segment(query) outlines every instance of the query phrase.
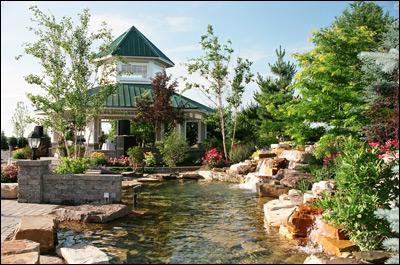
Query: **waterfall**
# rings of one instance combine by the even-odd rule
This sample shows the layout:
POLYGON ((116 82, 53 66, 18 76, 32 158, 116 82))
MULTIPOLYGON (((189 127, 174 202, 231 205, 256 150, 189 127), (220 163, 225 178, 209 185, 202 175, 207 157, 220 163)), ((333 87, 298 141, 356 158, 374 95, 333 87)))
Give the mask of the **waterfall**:
POLYGON ((254 192, 256 192, 256 183, 260 182, 258 176, 254 173, 248 173, 245 178, 245 182, 237 186, 241 189, 245 189, 250 190, 254 192))

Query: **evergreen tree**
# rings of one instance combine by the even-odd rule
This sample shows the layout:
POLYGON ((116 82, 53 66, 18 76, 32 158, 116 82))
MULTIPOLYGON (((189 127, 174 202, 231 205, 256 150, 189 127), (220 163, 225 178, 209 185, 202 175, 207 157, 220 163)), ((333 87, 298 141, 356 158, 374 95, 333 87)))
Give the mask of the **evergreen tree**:
POLYGON ((7 137, 5 135, 4 131, 1 131, 1 150, 8 150, 9 148, 8 142, 7 141, 7 137))
POLYGON ((273 65, 269 64, 271 71, 276 77, 263 77, 258 72, 256 81, 260 89, 260 92, 256 93, 254 97, 259 105, 258 114, 261 121, 259 132, 261 138, 263 142, 268 143, 285 140, 287 138, 285 132, 286 120, 285 118, 283 105, 288 103, 293 97, 293 92, 290 86, 297 69, 293 63, 284 60, 285 50, 280 47, 276 50, 277 60, 273 65))
POLYGON ((367 119, 364 114, 365 104, 363 97, 364 88, 368 82, 364 78, 361 70, 362 62, 357 56, 361 51, 374 51, 379 45, 387 31, 387 25, 393 21, 391 17, 383 12, 382 8, 373 2, 354 2, 331 25, 313 34, 312 41, 315 47, 310 51, 300 54, 295 54, 295 58, 298 60, 301 71, 296 74, 296 83, 294 87, 299 91, 300 98, 287 108, 287 112, 292 122, 291 128, 287 131, 295 138, 302 135, 302 131, 307 130, 314 123, 324 124, 328 130, 327 134, 340 135, 346 135, 357 134, 366 123, 367 119))

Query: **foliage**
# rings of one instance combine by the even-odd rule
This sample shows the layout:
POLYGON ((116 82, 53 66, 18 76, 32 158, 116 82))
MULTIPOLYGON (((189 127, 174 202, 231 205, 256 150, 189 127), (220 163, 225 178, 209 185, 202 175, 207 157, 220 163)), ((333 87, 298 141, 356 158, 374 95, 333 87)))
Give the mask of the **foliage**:
MULTIPOLYGON (((214 33, 213 27, 208 25, 206 34, 201 36, 200 45, 204 53, 204 55, 189 60, 186 64, 187 71, 189 75, 198 74, 202 81, 207 81, 207 86, 202 82, 186 82, 186 89, 198 89, 206 95, 216 109, 218 117, 218 127, 220 131, 222 139, 222 145, 225 158, 228 158, 228 154, 226 142, 226 124, 225 116, 226 108, 224 99, 230 92, 233 95, 232 102, 236 105, 237 100, 242 93, 242 89, 244 89, 244 85, 248 83, 250 77, 249 68, 251 64, 248 60, 238 59, 235 69, 231 75, 229 65, 233 51, 231 47, 232 42, 228 39, 227 44, 221 44, 218 37, 214 33), (230 84, 236 92, 230 91, 228 84, 230 84)), ((191 77, 183 79, 186 81, 191 77)))
POLYGON ((83 174, 90 166, 90 158, 76 158, 64 157, 60 159, 60 162, 55 169, 54 172, 58 174, 83 174))
POLYGON ((378 157, 379 153, 378 149, 371 148, 364 142, 357 141, 349 137, 344 144, 341 154, 335 159, 336 171, 335 184, 337 188, 337 192, 331 196, 325 196, 322 200, 317 201, 317 205, 325 209, 323 218, 335 224, 343 226, 348 233, 351 239, 364 249, 373 249, 380 246, 383 237, 389 235, 390 231, 387 223, 380 220, 374 216, 374 211, 378 208, 388 208, 389 201, 397 197, 399 193, 398 184, 398 179, 393 178, 393 174, 390 170, 391 166, 378 157))
POLYGON ((312 184, 313 182, 304 178, 301 178, 297 183, 296 189, 297 189, 304 193, 305 192, 309 190, 312 186, 312 184))
POLYGON ((327 134, 320 138, 320 140, 316 144, 313 153, 314 156, 319 159, 329 156, 335 156, 339 154, 342 148, 342 146, 346 138, 347 137, 341 136, 337 136, 333 134, 327 134))
MULTIPOLYGON (((231 153, 235 142, 235 136, 237 127, 238 117, 238 109, 241 104, 244 91, 246 85, 252 81, 253 74, 249 71, 252 64, 248 59, 243 60, 242 58, 238 57, 237 59, 237 63, 234 69, 234 77, 231 81, 231 94, 227 97, 227 101, 229 106, 232 110, 232 119, 231 123, 233 128, 232 127, 231 146, 231 153)), ((230 152, 230 160, 232 158, 230 152)))
POLYGON ((261 145, 264 143, 260 140, 260 136, 258 131, 261 121, 258 116, 257 111, 258 107, 259 108, 256 104, 252 103, 243 108, 237 114, 237 122, 236 137, 238 142, 245 143, 256 143, 257 145, 261 145))
POLYGON ((165 71, 156 74, 152 81, 152 89, 153 95, 149 94, 143 95, 140 99, 139 97, 136 104, 137 112, 135 117, 135 121, 149 124, 153 127, 156 141, 160 140, 161 132, 161 124, 167 122, 171 122, 175 120, 179 119, 181 114, 179 109, 175 109, 172 105, 171 97, 172 97, 178 85, 176 81, 171 82, 171 75, 168 76, 165 71))
POLYGON ((145 152, 144 155, 144 160, 145 166, 150 167, 155 165, 156 163, 156 159, 154 155, 150 150, 149 152, 145 152))
POLYGON ((26 129, 29 124, 30 124, 31 120, 27 106, 22 101, 18 101, 17 104, 16 108, 12 117, 13 129, 14 134, 18 137, 23 137, 25 134, 26 129))
POLYGON ((368 121, 363 113, 366 107, 363 97, 363 91, 368 82, 364 78, 361 70, 362 62, 357 56, 361 51, 371 51, 377 48, 387 29, 387 24, 393 20, 385 13, 380 6, 373 2, 356 1, 350 4, 350 8, 346 9, 341 16, 337 17, 331 25, 314 33, 311 40, 314 45, 313 49, 302 54, 298 53, 294 55, 298 62, 301 69, 296 75, 294 87, 299 95, 286 108, 288 118, 291 122, 291 126, 288 132, 294 139, 298 138, 298 142, 304 141, 303 131, 307 131, 313 124, 322 124, 329 133, 335 135, 355 135, 368 121))
MULTIPOLYGON (((74 140, 74 146, 76 147, 78 138, 82 136, 88 122, 96 116, 103 105, 106 98, 113 93, 118 84, 111 81, 108 77, 116 72, 115 62, 119 59, 115 57, 104 60, 97 60, 99 49, 101 54, 108 52, 112 41, 110 30, 105 27, 105 22, 101 25, 100 29, 94 32, 89 32, 90 13, 88 9, 84 9, 78 20, 79 24, 75 25, 72 19, 64 16, 58 22, 53 14, 47 15, 35 6, 29 7, 33 14, 35 26, 28 28, 36 37, 35 41, 24 44, 24 53, 37 59, 43 70, 43 75, 31 74, 24 77, 28 84, 39 86, 46 94, 40 95, 27 94, 34 107, 47 115, 38 122, 54 131, 66 142, 66 134, 69 130, 73 130, 74 140)), ((77 148, 74 148, 74 157, 77 157, 77 148)), ((20 55, 15 59, 20 59, 20 55)))
POLYGON ((247 159, 249 159, 254 150, 254 148, 252 145, 248 144, 237 144, 233 145, 231 150, 230 151, 230 158, 231 162, 236 163, 238 163, 247 159))
POLYGON ((178 163, 182 162, 186 158, 189 147, 186 141, 177 131, 174 130, 168 134, 164 139, 162 144, 160 147, 160 153, 162 154, 163 160, 169 167, 175 167, 178 163))
POLYGON ((23 137, 19 137, 18 139, 17 137, 17 147, 19 148, 23 148, 27 146, 28 146, 29 143, 28 142, 27 138, 23 137))
POLYGON ((107 161, 106 155, 104 153, 100 152, 92 152, 90 155, 91 162, 95 165, 98 166, 102 165, 106 165, 107 161))
POLYGON ((277 60, 273 65, 269 64, 271 71, 277 78, 268 77, 264 78, 258 72, 257 79, 257 83, 260 89, 260 92, 256 93, 254 97, 259 104, 258 113, 261 123, 258 131, 263 141, 269 144, 287 140, 287 137, 285 133, 285 129, 287 125, 286 112, 284 106, 285 104, 289 104, 293 96, 293 92, 290 85, 296 72, 296 68, 294 64, 288 61, 284 61, 285 50, 280 47, 276 50, 277 60))
POLYGON ((12 136, 8 138, 8 145, 11 147, 16 147, 18 142, 17 138, 13 136, 12 136))
POLYGON ((129 160, 135 170, 139 167, 143 165, 144 155, 143 149, 140 147, 130 147, 127 151, 128 157, 129 155, 129 160))
POLYGON ((14 151, 13 154, 12 158, 15 159, 31 159, 32 155, 32 151, 30 147, 26 146, 27 147, 20 148, 14 151))
MULTIPOLYGON (((392 232, 398 235, 399 233, 399 198, 397 198, 397 206, 390 209, 391 210, 385 209, 379 209, 375 211, 375 214, 378 218, 385 219, 389 222, 392 232)), ((399 251, 399 238, 388 238, 383 241, 383 245, 386 250, 389 251, 394 251, 398 253, 399 251)), ((399 264, 399 256, 397 253, 397 255, 390 258, 384 263, 386 264, 399 264)))
POLYGON ((221 167, 225 166, 226 162, 223 158, 223 154, 220 152, 215 148, 212 149, 207 151, 206 152, 203 158, 203 164, 210 168, 221 167))
POLYGON ((398 140, 399 131, 399 24, 397 19, 391 26, 389 30, 384 37, 383 44, 376 52, 362 52, 359 56, 363 63, 362 69, 364 73, 364 78, 369 81, 369 85, 365 89, 365 96, 368 106, 365 114, 370 120, 363 130, 369 141, 385 143, 389 139, 393 139, 398 140))
POLYGON ((4 131, 1 131, 1 150, 7 150, 9 149, 8 140, 6 136, 5 135, 4 131))
POLYGON ((141 142, 142 147, 147 143, 154 143, 155 139, 154 129, 152 125, 142 122, 131 122, 130 127, 131 134, 135 136, 138 142, 141 142))
POLYGON ((263 150, 257 149, 256 152, 255 150, 251 156, 252 159, 254 160, 259 159, 259 156, 262 151, 263 150))
POLYGON ((130 165, 129 158, 124 156, 120 156, 122 157, 109 157, 107 161, 107 166, 111 166, 118 167, 116 166, 126 167, 130 165))
POLYGON ((8 165, 2 164, 1 167, 1 183, 13 183, 17 182, 18 178, 18 167, 14 165, 8 165))

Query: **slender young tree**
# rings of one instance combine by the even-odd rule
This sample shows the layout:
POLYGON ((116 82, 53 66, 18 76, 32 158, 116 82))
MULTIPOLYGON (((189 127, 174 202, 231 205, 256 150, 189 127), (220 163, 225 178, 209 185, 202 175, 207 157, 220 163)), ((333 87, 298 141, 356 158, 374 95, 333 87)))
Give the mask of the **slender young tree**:
POLYGON ((287 121, 283 106, 293 99, 293 91, 290 86, 297 69, 294 64, 284 59, 286 51, 280 46, 279 49, 276 49, 277 61, 273 64, 268 64, 274 77, 268 77, 264 78, 261 74, 258 73, 257 78, 257 83, 260 89, 260 91, 253 96, 259 105, 258 114, 261 121, 259 133, 264 142, 267 143, 278 141, 282 141, 286 139, 285 129, 287 121))
POLYGON ((85 8, 79 16, 79 24, 75 25, 69 17, 63 17, 59 22, 52 14, 48 15, 39 10, 35 5, 29 8, 33 13, 34 19, 30 19, 37 25, 28 28, 37 37, 36 41, 25 44, 24 53, 32 56, 38 60, 43 70, 43 75, 31 74, 25 77, 27 83, 38 86, 46 92, 44 96, 30 93, 27 95, 37 110, 44 112, 46 116, 39 122, 55 131, 64 141, 69 156, 66 138, 67 131, 72 129, 74 133, 74 155, 77 156, 77 140, 83 133, 89 121, 97 115, 107 97, 115 91, 117 84, 112 82, 108 77, 116 73, 116 62, 120 58, 98 59, 99 55, 108 52, 112 41, 111 32, 103 22, 101 29, 91 33, 88 31, 90 18, 89 10, 85 8))
POLYGON ((15 135, 15 136, 19 138, 24 137, 27 126, 29 125, 31 120, 27 106, 22 101, 18 101, 17 104, 15 111, 12 117, 12 122, 14 127, 13 131, 15 135))

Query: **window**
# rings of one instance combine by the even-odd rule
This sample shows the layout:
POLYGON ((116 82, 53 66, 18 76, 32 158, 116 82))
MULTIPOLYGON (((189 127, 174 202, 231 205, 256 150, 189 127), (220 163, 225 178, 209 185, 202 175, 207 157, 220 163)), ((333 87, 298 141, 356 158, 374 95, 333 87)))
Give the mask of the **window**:
POLYGON ((147 78, 147 65, 143 65, 127 64, 123 64, 121 68, 122 75, 136 78, 147 78))

